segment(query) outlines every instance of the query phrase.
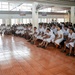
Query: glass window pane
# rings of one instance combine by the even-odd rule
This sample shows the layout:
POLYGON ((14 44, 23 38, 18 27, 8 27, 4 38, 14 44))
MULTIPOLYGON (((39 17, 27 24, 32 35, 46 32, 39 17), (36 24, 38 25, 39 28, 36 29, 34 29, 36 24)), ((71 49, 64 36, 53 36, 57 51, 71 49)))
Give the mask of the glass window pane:
POLYGON ((23 24, 23 19, 20 19, 20 24, 23 24))
POLYGON ((26 24, 26 19, 23 19, 23 23, 26 24))
POLYGON ((8 9, 8 5, 2 5, 2 8, 4 8, 8 9))
POLYGON ((27 23, 29 23, 29 19, 27 19, 27 23))
POLYGON ((11 19, 11 23, 12 25, 15 24, 19 24, 19 20, 17 19, 11 19))
POLYGON ((2 4, 8 4, 8 2, 2 2, 2 4))
POLYGON ((64 22, 64 18, 57 18, 57 22, 60 22, 58 23, 63 22, 64 22))

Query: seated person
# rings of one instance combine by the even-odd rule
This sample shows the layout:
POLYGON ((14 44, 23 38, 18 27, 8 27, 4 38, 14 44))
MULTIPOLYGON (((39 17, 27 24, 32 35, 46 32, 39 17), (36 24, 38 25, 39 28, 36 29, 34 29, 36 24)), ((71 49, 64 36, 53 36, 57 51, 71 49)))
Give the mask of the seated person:
POLYGON ((52 24, 52 25, 51 29, 56 36, 57 33, 57 29, 55 24, 52 24))
POLYGON ((24 33, 24 29, 21 29, 20 33, 21 35, 21 37, 23 37, 25 32, 24 33))
POLYGON ((24 25, 22 23, 20 26, 20 36, 23 37, 24 35, 24 25))
POLYGON ((68 38, 64 44, 64 53, 66 51, 66 47, 68 47, 70 50, 68 54, 67 55, 71 56, 71 53, 74 46, 75 35, 74 30, 73 28, 69 28, 69 33, 68 38))
POLYGON ((57 49, 60 45, 60 44, 63 40, 63 33, 62 28, 59 24, 57 27, 57 35, 55 39, 54 43, 57 49))
POLYGON ((34 27, 34 32, 30 39, 27 41, 30 42, 36 37, 37 37, 37 32, 38 34, 37 27, 34 27))
POLYGON ((6 34, 11 34, 11 26, 9 25, 7 25, 6 30, 6 34))
POLYGON ((75 39, 74 41, 74 58, 75 56, 75 39))
POLYGON ((25 39, 28 39, 28 30, 29 32, 28 28, 28 24, 27 24, 24 29, 25 33, 24 35, 25 39))
POLYGON ((75 30, 75 24, 73 26, 74 28, 74 32, 75 30))
POLYGON ((14 34, 15 36, 16 27, 15 23, 14 26, 13 24, 11 28, 12 34, 14 34))
POLYGON ((2 24, 1 27, 1 34, 5 34, 6 27, 5 24, 2 24))
POLYGON ((23 35, 24 39, 26 35, 26 31, 27 29, 25 24, 24 29, 24 37, 23 35))
POLYGON ((69 26, 65 25, 62 31, 63 31, 64 37, 64 39, 67 39, 68 38, 69 30, 68 32, 68 27, 69 26))
POLYGON ((33 34, 33 28, 31 24, 30 24, 28 28, 28 36, 27 34, 28 38, 29 40, 30 38, 33 34))
POLYGON ((42 39, 44 38, 42 37, 44 33, 43 30, 42 25, 40 23, 39 28, 37 31, 37 36, 35 36, 35 37, 31 42, 32 44, 36 44, 34 43, 39 39, 43 40, 42 39))
POLYGON ((40 39, 41 41, 43 39, 44 31, 42 24, 40 24, 38 30, 38 34, 36 38, 36 40, 40 39))
POLYGON ((19 25, 17 25, 16 28, 15 35, 18 36, 20 35, 20 32, 21 30, 19 25))
MULTIPOLYGON (((59 44, 62 46, 58 47, 61 49, 64 45, 64 43, 68 37, 69 31, 68 30, 68 26, 66 24, 62 29, 64 38, 62 42, 59 44)), ((63 51, 62 50, 62 52, 63 52, 63 51)))
POLYGON ((45 36, 43 36, 43 41, 36 47, 39 47, 46 48, 50 42, 54 42, 55 36, 53 33, 52 31, 51 33, 51 31, 48 27, 45 34, 45 36))
POLYGON ((42 30, 44 33, 45 34, 47 29, 47 25, 45 23, 43 26, 43 30, 42 30))

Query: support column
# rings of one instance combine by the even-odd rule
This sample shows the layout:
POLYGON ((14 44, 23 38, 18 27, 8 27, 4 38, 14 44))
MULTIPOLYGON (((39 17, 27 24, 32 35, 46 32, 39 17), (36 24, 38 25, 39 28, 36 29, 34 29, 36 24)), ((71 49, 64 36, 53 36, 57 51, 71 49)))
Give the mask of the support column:
POLYGON ((37 27, 38 29, 38 10, 37 12, 36 8, 38 4, 37 2, 34 2, 32 8, 32 21, 33 27, 37 27))
POLYGON ((75 6, 72 6, 71 9, 71 21, 74 25, 75 23, 75 6))

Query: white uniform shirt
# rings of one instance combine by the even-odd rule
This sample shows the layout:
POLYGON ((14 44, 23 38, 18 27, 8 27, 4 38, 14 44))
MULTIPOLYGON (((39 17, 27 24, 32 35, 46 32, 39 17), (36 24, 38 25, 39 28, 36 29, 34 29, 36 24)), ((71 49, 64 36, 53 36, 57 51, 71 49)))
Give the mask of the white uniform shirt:
POLYGON ((63 39, 63 31, 61 30, 59 31, 57 31, 58 37, 59 39, 60 35, 62 35, 62 38, 60 39, 63 39))
POLYGON ((70 40, 75 39, 75 33, 70 34, 70 32, 68 36, 68 37, 72 39, 70 40))
POLYGON ((38 31, 42 33, 43 32, 43 28, 39 28, 38 31))
POLYGON ((68 35, 69 33, 68 28, 67 30, 63 29, 63 31, 64 35, 68 35))
POLYGON ((42 30, 44 33, 45 35, 47 28, 42 28, 42 30))
POLYGON ((11 28, 7 26, 6 29, 9 30, 11 28))
POLYGON ((57 28, 53 28, 55 29, 52 29, 54 34, 56 35, 57 33, 57 28))

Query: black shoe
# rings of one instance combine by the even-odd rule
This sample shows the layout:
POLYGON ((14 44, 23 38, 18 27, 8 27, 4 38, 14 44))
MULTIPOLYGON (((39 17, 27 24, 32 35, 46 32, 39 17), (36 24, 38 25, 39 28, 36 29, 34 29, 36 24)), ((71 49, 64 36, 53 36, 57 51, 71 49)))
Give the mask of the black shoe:
POLYGON ((75 54, 72 56, 75 57, 75 54))
POLYGON ((39 44, 37 47, 41 47, 39 44))
POLYGON ((46 47, 44 46, 41 48, 46 49, 46 47))
POLYGON ((31 42, 31 44, 34 44, 34 42, 31 42))
POLYGON ((27 42, 31 42, 29 39, 27 42))
POLYGON ((67 56, 71 56, 71 54, 69 53, 67 54, 65 55, 67 56))
POLYGON ((57 48, 61 49, 63 47, 60 46, 57 48))
POLYGON ((61 52, 65 53, 66 51, 67 50, 62 50, 61 52))
POLYGON ((42 48, 46 47, 44 46, 40 47, 42 48))

